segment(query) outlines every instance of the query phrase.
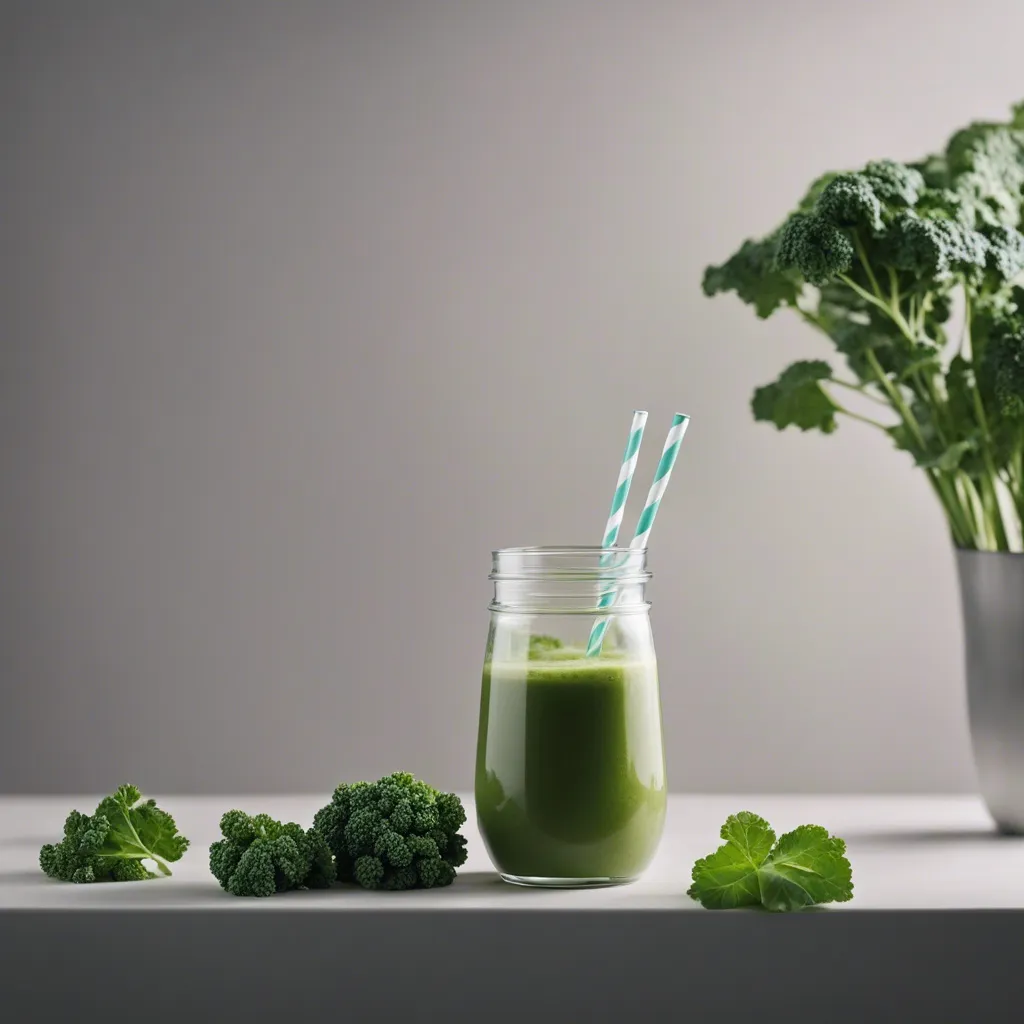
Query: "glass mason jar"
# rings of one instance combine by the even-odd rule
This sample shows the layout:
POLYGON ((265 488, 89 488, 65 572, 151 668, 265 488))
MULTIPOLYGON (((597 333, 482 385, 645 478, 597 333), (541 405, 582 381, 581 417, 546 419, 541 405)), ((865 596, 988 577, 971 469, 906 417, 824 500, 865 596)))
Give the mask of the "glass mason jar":
POLYGON ((653 857, 662 833, 666 807, 666 781, 657 668, 644 585, 650 578, 644 549, 584 547, 503 549, 493 553, 494 597, 483 671, 475 780, 478 825, 492 860, 505 881, 528 885, 572 887, 623 884, 637 879, 653 857), (605 619, 607 627, 599 653, 586 654, 594 623, 605 619))

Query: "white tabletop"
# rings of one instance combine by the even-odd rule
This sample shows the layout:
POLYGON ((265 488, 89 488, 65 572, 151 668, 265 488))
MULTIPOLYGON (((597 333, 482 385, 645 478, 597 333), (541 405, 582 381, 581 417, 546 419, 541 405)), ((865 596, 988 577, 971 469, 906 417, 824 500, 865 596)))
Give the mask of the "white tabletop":
POLYGON ((48 880, 38 868, 39 846, 59 840, 68 809, 93 810, 97 797, 0 797, 0 909, 95 909, 214 908, 226 910, 309 910, 396 909, 451 910, 543 908, 547 909, 700 911, 685 894, 693 861, 718 846, 718 828, 729 813, 749 809, 767 818, 780 834, 802 823, 819 823, 847 840, 855 887, 854 901, 831 908, 843 913, 860 909, 935 909, 1024 908, 1024 839, 997 836, 978 798, 926 796, 671 796, 665 834, 655 860, 643 878, 630 886, 582 891, 524 889, 502 883, 493 870, 476 828, 471 803, 467 796, 469 859, 450 888, 399 893, 369 892, 340 884, 329 891, 292 892, 265 899, 240 899, 224 893, 208 870, 207 849, 216 840, 220 813, 234 807, 308 825, 326 796, 158 796, 158 803, 174 815, 181 831, 192 840, 192 848, 173 869, 173 877, 140 883, 75 885, 48 880))

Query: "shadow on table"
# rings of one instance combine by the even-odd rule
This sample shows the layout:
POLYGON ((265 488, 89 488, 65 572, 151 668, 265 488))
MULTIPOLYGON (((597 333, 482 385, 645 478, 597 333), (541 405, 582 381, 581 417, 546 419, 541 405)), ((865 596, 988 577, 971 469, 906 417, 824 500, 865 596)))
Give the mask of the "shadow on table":
POLYGON ((927 829, 896 832, 845 832, 844 836, 849 846, 860 848, 867 847, 885 848, 911 845, 940 845, 945 843, 1010 844, 1024 840, 1024 836, 1001 833, 994 828, 972 829, 927 829))
MULTIPOLYGON (((612 886, 576 889, 568 887, 525 886, 505 882, 496 871, 459 871, 456 880, 447 890, 438 890, 450 893, 453 898, 460 894, 468 898, 476 898, 480 897, 517 900, 530 896, 540 899, 562 896, 573 893, 616 892, 629 891, 627 886, 612 886)), ((424 895, 433 890, 423 890, 424 895)))
POLYGON ((583 909, 596 906, 607 907, 620 906, 639 910, 655 908, 660 909, 701 910, 700 905, 686 896, 682 888, 674 897, 663 894, 649 894, 627 885, 588 888, 525 886, 507 883, 494 871, 460 871, 452 886, 438 890, 421 890, 397 895, 412 900, 419 899, 425 901, 443 894, 442 898, 447 905, 457 908, 461 903, 472 909, 473 905, 488 906, 497 904, 510 909, 517 907, 540 909, 548 907, 563 911, 577 906, 583 909))
MULTIPOLYGON (((604 893, 600 904, 638 904, 629 886, 583 890, 517 886, 504 882, 494 871, 461 871, 452 886, 396 892, 380 890, 370 892, 348 884, 338 884, 327 890, 295 890, 264 898, 236 897, 224 891, 214 879, 159 878, 145 881, 120 883, 110 882, 76 885, 47 878, 37 868, 0 872, 0 883, 30 884, 37 891, 60 897, 62 904, 82 908, 101 906, 108 909, 199 907, 268 907, 293 910, 333 908, 339 910, 416 910, 439 905, 446 909, 502 906, 538 909, 594 906, 594 894, 604 893)), ((679 893, 678 910, 700 910, 699 905, 679 893)), ((660 909, 667 905, 664 897, 650 897, 660 909)), ((646 902, 641 897, 638 905, 642 910, 646 902)))
POLYGON ((459 871, 454 882, 449 886, 427 889, 414 889, 395 892, 384 890, 367 891, 343 883, 332 887, 331 893, 357 893, 362 901, 371 900, 387 907, 441 902, 450 905, 463 901, 516 899, 530 894, 543 896, 558 893, 553 889, 531 889, 506 883, 494 871, 459 871))
POLYGON ((461 871, 457 873, 455 882, 448 888, 452 891, 459 890, 471 891, 476 895, 497 895, 504 891, 513 891, 523 888, 510 885, 503 881, 495 871, 461 871))
POLYGON ((198 898, 223 895, 230 899, 235 899, 222 891, 215 881, 211 883, 169 879, 154 879, 134 882, 113 882, 107 881, 84 884, 75 884, 47 877, 42 871, 37 868, 7 871, 0 870, 0 883, 31 884, 67 894, 69 898, 79 904, 102 900, 106 904, 112 899, 128 903, 141 896, 146 902, 146 906, 156 903, 171 905, 178 902, 191 902, 198 898))
POLYGON ((378 891, 369 892, 350 885, 335 885, 329 890, 295 890, 264 898, 240 898, 225 892, 212 877, 208 880, 169 878, 126 883, 100 882, 84 885, 75 885, 48 878, 37 869, 0 871, 0 883, 32 883, 64 892, 80 907, 96 903, 108 907, 130 907, 135 901, 147 908, 217 902, 232 906, 286 906, 297 910, 307 901, 310 908, 332 903, 340 908, 354 896, 365 909, 367 899, 391 909, 442 901, 447 904, 476 900, 483 897, 514 898, 532 894, 544 896, 557 890, 528 890, 506 884, 493 872, 460 872, 453 886, 400 892, 378 891))
MULTIPOLYGON (((229 904, 263 904, 270 901, 261 899, 240 899, 224 892, 212 877, 210 882, 160 878, 141 881, 125 882, 104 881, 87 884, 74 884, 44 877, 38 872, 20 872, 0 875, 0 881, 36 882, 61 893, 77 908, 99 905, 111 909, 127 909, 136 903, 145 910, 159 907, 192 906, 198 902, 207 903, 222 899, 229 904)), ((273 896, 274 901, 290 897, 300 897, 314 894, 303 891, 273 896)))

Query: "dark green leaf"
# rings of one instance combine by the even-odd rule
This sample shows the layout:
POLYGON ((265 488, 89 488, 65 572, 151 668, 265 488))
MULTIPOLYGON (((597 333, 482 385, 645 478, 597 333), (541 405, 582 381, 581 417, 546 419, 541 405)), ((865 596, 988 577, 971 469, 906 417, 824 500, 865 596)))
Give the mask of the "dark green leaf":
POLYGON ((816 360, 794 363, 782 373, 776 382, 757 389, 751 402, 755 420, 773 422, 779 430, 793 425, 802 430, 817 429, 829 434, 836 429, 835 404, 818 383, 831 377, 831 369, 826 361, 816 360))
POLYGON ((781 305, 794 305, 800 290, 800 284, 796 274, 778 269, 775 264, 777 240, 773 237, 759 241, 749 240, 743 243, 739 251, 722 265, 707 267, 703 281, 704 294, 711 296, 725 292, 734 291, 742 301, 754 307, 759 318, 766 318, 781 305))

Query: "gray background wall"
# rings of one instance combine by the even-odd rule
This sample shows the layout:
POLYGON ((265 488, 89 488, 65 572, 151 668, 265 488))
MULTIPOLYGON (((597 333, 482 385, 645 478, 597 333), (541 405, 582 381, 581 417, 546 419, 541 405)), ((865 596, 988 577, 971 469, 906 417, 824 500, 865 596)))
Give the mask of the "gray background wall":
POLYGON ((1014 2, 630 2, 25 2, 0 4, 0 480, 0 790, 98 790, 130 777, 151 791, 328 789, 337 781, 406 767, 443 786, 470 786, 490 548, 500 545, 598 541, 631 408, 652 411, 639 491, 646 486, 671 412, 689 411, 694 421, 651 546, 671 785, 678 790, 969 790, 973 784, 962 697, 961 640, 952 556, 937 506, 904 457, 852 426, 831 437, 780 435, 749 420, 748 394, 792 358, 822 352, 818 339, 784 315, 762 324, 734 300, 706 301, 698 291, 702 266, 777 222, 816 173, 878 156, 917 157, 971 118, 1000 116, 1023 92, 1024 7, 1014 2))

